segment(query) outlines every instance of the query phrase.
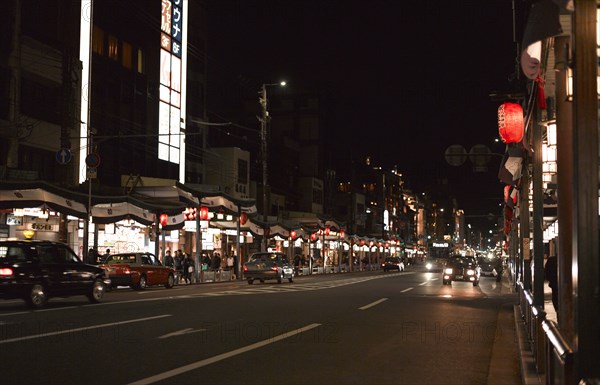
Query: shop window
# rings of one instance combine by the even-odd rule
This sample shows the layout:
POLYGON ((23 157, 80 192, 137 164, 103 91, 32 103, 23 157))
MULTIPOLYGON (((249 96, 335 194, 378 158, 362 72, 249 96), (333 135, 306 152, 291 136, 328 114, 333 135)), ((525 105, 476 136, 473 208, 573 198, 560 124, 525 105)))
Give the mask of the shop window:
POLYGON ((99 27, 95 25, 93 26, 92 39, 92 49, 93 53, 100 55, 104 55, 104 31, 99 27))
POLYGON ((109 35, 108 40, 108 56, 110 59, 117 60, 119 59, 118 40, 115 36, 109 35))
POLYGON ((145 72, 145 67, 144 63, 145 59, 144 54, 142 49, 138 48, 137 53, 137 72, 140 74, 144 74, 145 72))
POLYGON ((127 69, 131 70, 132 68, 132 47, 130 43, 124 41, 122 44, 122 65, 127 69))

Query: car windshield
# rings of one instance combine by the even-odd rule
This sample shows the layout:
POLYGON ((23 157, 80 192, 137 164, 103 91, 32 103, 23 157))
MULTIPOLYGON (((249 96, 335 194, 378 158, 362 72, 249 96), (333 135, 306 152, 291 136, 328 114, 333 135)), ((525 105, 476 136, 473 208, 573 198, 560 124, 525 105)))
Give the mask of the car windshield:
POLYGON ((474 258, 470 257, 457 257, 450 259, 449 262, 451 264, 459 265, 463 265, 474 264, 475 262, 474 258))
POLYGON ((5 245, 0 245, 0 262, 9 262, 9 263, 21 261, 27 261, 27 248, 19 246, 5 245))
POLYGON ((265 253, 261 254, 255 254, 250 257, 249 262, 259 262, 272 261, 276 261, 277 259, 277 254, 268 253, 265 253))

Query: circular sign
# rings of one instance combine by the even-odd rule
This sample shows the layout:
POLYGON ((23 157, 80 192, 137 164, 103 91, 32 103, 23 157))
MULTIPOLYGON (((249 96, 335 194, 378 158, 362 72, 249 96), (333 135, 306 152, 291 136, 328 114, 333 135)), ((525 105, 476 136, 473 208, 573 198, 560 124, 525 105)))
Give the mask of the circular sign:
POLYGON ((467 153, 465 148, 461 145, 451 145, 446 149, 445 154, 445 158, 448 164, 455 166, 460 166, 465 163, 467 157, 467 153))
POLYGON ((100 158, 98 154, 94 153, 89 153, 91 154, 88 154, 85 160, 86 165, 89 167, 98 167, 100 163, 100 158))

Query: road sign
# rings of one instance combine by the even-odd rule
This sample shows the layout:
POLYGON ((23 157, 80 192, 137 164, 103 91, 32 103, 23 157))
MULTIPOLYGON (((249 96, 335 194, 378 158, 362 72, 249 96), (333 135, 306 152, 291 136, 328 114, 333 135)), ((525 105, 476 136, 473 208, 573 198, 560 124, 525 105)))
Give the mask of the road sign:
POLYGON ((86 165, 91 168, 95 168, 99 166, 100 162, 100 158, 98 154, 94 153, 89 153, 91 154, 88 154, 85 160, 86 165))
POLYGON ((62 165, 69 163, 72 157, 72 155, 69 149, 67 148, 60 148, 62 149, 58 150, 55 157, 57 162, 62 165))
POLYGON ((87 179, 93 179, 97 178, 97 168, 93 167, 88 167, 87 170, 87 179))

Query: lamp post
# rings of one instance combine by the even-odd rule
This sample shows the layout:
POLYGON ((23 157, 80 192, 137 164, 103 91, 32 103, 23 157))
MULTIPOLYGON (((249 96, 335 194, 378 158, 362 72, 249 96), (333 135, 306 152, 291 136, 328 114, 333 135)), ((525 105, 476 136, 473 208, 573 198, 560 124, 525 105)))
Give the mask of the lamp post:
MULTIPOLYGON (((279 83, 262 84, 260 92, 259 103, 261 107, 261 115, 259 119, 261 126, 260 134, 261 138, 261 150, 262 168, 263 200, 263 221, 266 225, 268 215, 267 208, 268 201, 267 196, 267 185, 268 187, 267 178, 267 124, 269 119, 266 88, 269 86, 277 86, 275 85, 285 86, 286 82, 283 81, 279 83)), ((265 234, 263 240, 262 251, 267 251, 267 238, 265 234)))

